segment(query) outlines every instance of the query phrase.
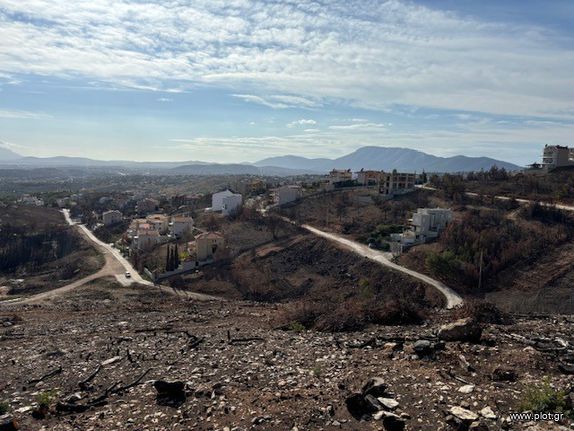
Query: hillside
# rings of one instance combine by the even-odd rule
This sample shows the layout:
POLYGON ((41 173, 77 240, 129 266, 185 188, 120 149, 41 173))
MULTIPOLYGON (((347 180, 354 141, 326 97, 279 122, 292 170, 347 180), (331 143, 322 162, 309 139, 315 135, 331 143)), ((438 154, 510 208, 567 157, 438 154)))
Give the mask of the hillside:
POLYGON ((302 157, 288 156, 265 159, 255 163, 256 166, 272 165, 285 168, 294 169, 303 167, 321 172, 325 172, 334 168, 358 170, 362 169, 389 170, 395 169, 403 171, 452 172, 474 171, 487 170, 494 166, 508 170, 516 170, 521 168, 511 163, 484 157, 469 157, 465 156, 439 157, 415 150, 406 148, 384 147, 363 147, 349 154, 335 159, 307 159, 302 157))

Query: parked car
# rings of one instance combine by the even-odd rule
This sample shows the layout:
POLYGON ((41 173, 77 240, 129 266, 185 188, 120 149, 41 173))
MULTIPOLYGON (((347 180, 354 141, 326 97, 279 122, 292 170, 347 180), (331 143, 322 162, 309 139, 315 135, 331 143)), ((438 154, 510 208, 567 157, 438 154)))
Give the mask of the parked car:
POLYGON ((131 278, 131 273, 129 272, 125 272, 125 277, 127 278, 131 278))

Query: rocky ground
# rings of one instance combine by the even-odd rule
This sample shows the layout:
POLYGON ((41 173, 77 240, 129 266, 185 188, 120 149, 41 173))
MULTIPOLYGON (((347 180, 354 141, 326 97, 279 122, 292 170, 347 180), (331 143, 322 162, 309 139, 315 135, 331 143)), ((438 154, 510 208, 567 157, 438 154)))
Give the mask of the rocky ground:
POLYGON ((441 325, 458 317, 440 314, 429 325, 414 327, 374 327, 359 333, 331 334, 308 331, 297 332, 274 329, 280 306, 237 301, 215 302, 195 302, 154 292, 151 288, 122 288, 107 279, 82 287, 65 298, 54 299, 41 305, 3 305, 0 312, 0 406, 9 412, 0 420, 0 430, 402 430, 426 430, 569 429, 570 422, 512 422, 507 415, 518 410, 528 391, 545 384, 563 390, 558 404, 564 409, 570 408, 572 378, 572 318, 561 317, 524 320, 519 318, 507 325, 485 324, 481 335, 475 324, 438 331, 441 325), (462 338, 469 341, 449 341, 462 338))

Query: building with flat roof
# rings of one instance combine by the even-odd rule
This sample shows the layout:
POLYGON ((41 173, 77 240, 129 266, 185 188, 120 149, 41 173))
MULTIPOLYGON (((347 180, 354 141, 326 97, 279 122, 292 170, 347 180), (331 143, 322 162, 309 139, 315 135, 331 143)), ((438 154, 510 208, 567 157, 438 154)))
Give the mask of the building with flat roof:
POLYGON ((542 164, 543 168, 549 171, 561 167, 570 166, 574 166, 574 148, 570 148, 566 146, 554 145, 545 145, 543 152, 542 164))

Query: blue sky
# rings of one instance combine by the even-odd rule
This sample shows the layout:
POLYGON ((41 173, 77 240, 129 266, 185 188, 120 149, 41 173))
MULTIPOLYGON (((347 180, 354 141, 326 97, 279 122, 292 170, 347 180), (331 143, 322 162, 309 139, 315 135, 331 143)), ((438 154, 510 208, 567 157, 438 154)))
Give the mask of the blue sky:
POLYGON ((543 144, 574 145, 574 22, 574 1, 493 0, 347 1, 153 0, 0 0, 0 144, 28 156, 72 155, 106 159, 154 160, 199 160, 221 162, 255 161, 268 156, 295 154, 311 157, 337 157, 365 145, 410 147, 438 155, 483 155, 523 164, 539 159, 543 144))

